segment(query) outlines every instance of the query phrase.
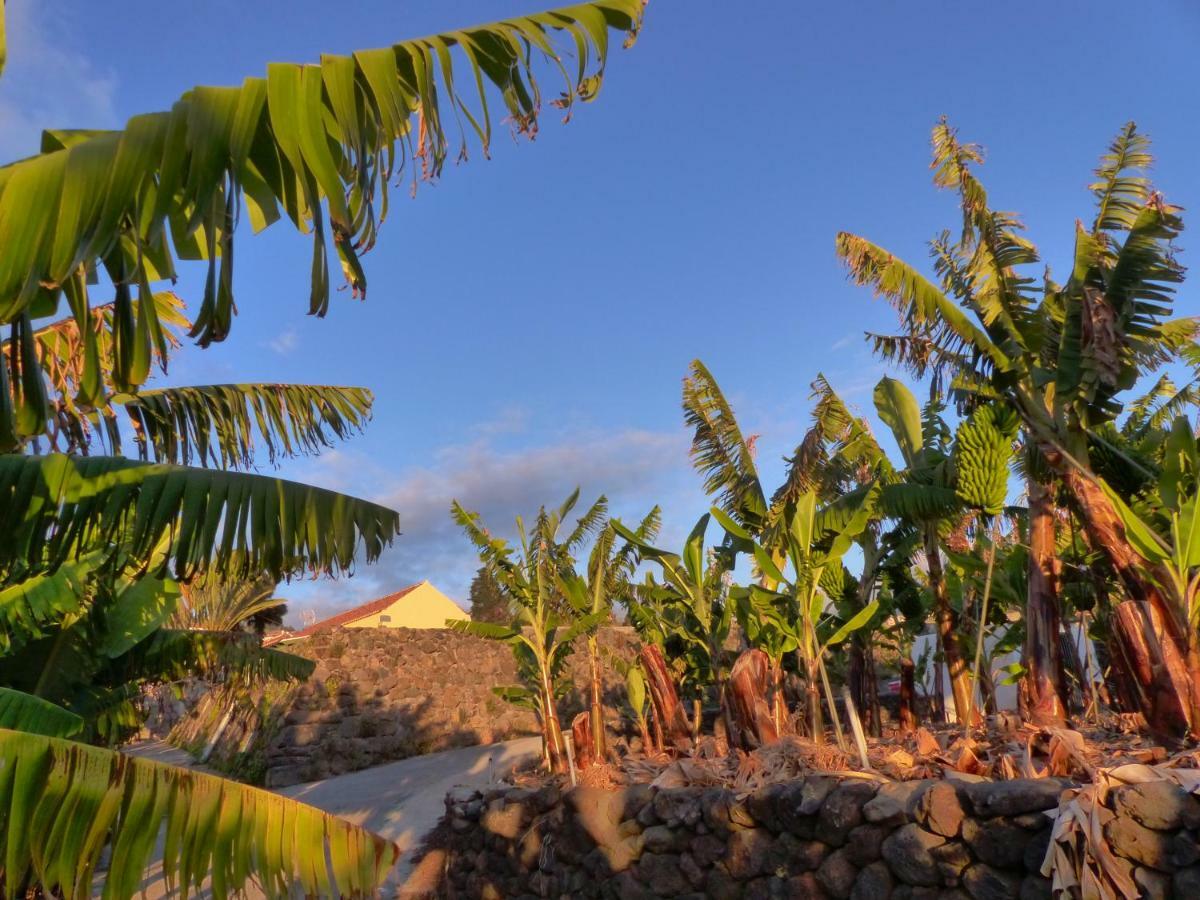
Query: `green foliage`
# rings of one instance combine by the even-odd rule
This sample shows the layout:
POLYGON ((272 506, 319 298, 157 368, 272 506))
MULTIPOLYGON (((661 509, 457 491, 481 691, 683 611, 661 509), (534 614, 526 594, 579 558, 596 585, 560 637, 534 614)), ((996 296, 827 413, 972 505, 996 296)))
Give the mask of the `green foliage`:
POLYGON ((472 620, 477 622, 498 623, 510 622, 514 616, 508 599, 504 594, 499 584, 486 566, 480 566, 471 583, 468 596, 470 601, 469 615, 472 620))
POLYGON ((398 857, 397 848, 389 842, 327 814, 284 797, 210 776, 55 738, 0 728, 0 756, 8 762, 0 776, 0 821, 23 823, 2 831, 6 882, 20 884, 29 876, 46 889, 72 898, 91 895, 93 873, 106 847, 111 846, 103 896, 128 898, 136 892, 162 827, 166 829, 162 868, 169 884, 196 891, 210 874, 212 893, 219 897, 243 890, 252 876, 268 896, 286 896, 293 884, 309 895, 368 895, 398 857))
POLYGON ((57 454, 46 456, 0 456, 0 532, 8 536, 0 550, 0 578, 10 578, 39 563, 48 572, 75 556, 103 545, 118 548, 137 561, 157 555, 155 569, 186 579, 211 566, 231 577, 240 577, 264 571, 279 579, 303 570, 337 573, 349 568, 358 557, 372 562, 398 532, 398 514, 377 505, 314 487, 263 476, 138 462, 111 457, 72 457, 57 454))
MULTIPOLYGON (((6 248, 0 267, 0 321, 28 330, 28 312, 53 307, 64 289, 82 326, 89 310, 85 273, 103 267, 115 287, 116 385, 126 391, 145 380, 154 348, 164 346, 161 325, 148 302, 133 308, 134 296, 148 298, 150 282, 174 276, 176 258, 207 260, 208 277, 193 335, 203 345, 226 337, 233 317, 232 238, 242 208, 257 232, 284 216, 314 240, 309 311, 322 316, 329 306, 329 238, 354 293, 364 294, 367 282, 358 256, 371 247, 387 207, 387 186, 393 178, 437 178, 453 146, 444 123, 448 114, 469 126, 486 155, 493 135, 489 93, 496 90, 516 133, 536 135, 543 94, 534 70, 539 57, 549 59, 563 79, 563 92, 553 104, 568 110, 598 93, 607 57, 610 28, 635 34, 642 14, 641 0, 596 0, 590 3, 428 37, 346 56, 325 55, 319 65, 270 64, 265 77, 247 79, 240 87, 194 87, 167 111, 134 116, 120 132, 46 131, 41 155, 0 168, 0 241, 6 248), (578 66, 563 65, 553 35, 566 34, 578 66)), ((21 393, 1 424, 18 423, 17 433, 29 436, 41 430, 45 398, 21 393)), ((457 153, 466 156, 465 132, 457 153)))

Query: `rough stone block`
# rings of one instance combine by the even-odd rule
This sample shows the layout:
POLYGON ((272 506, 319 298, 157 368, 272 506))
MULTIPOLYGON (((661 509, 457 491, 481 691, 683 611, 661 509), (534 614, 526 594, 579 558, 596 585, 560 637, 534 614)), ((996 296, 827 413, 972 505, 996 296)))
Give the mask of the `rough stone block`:
POLYGON ((852 891, 859 874, 859 868, 851 861, 843 848, 833 852, 823 861, 817 872, 817 880, 829 895, 840 900, 850 897, 852 891))
POLYGON ((917 886, 933 886, 939 883, 939 873, 937 863, 929 851, 946 843, 944 838, 923 829, 913 822, 898 829, 883 842, 882 855, 894 875, 907 884, 917 886))
POLYGON ((966 892, 975 900, 1019 900, 1022 880, 1022 876, 994 868, 983 863, 976 863, 968 868, 963 875, 963 881, 966 892))
POLYGON ((937 834, 950 838, 958 836, 964 817, 963 810, 954 786, 945 782, 935 784, 921 795, 916 805, 916 820, 927 829, 937 834))

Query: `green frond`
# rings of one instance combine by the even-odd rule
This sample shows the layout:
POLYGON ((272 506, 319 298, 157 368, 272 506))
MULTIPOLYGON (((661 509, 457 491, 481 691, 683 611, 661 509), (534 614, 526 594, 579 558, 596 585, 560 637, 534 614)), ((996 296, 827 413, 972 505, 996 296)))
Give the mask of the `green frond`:
POLYGON ((257 635, 224 631, 200 631, 192 629, 160 628, 116 663, 118 672, 122 666, 129 672, 131 680, 146 672, 162 673, 172 679, 200 674, 215 678, 234 678, 242 682, 257 684, 268 681, 303 681, 311 675, 316 664, 310 659, 270 647, 260 646, 257 635))
POLYGON ((487 639, 508 642, 514 640, 519 636, 519 632, 509 626, 494 623, 457 619, 448 619, 445 624, 447 628, 457 632, 487 639))
POLYGON ((0 848, 4 848, 6 882, 37 887, 49 894, 74 898, 90 897, 95 869, 109 848, 104 897, 131 897, 137 892, 161 831, 165 835, 161 867, 167 884, 191 893, 211 875, 211 892, 219 897, 245 890, 251 877, 268 897, 285 897, 296 892, 311 896, 370 896, 399 856, 397 846, 355 825, 282 796, 208 775, 56 738, 0 729, 0 755, 7 763, 0 777, 0 848))
POLYGON ((837 236, 837 252, 847 267, 851 277, 857 284, 871 287, 893 305, 909 333, 931 342, 940 352, 954 356, 968 354, 983 368, 1009 369, 1010 361, 984 330, 973 324, 965 312, 939 289, 913 268, 883 249, 858 236, 843 232, 837 236))
POLYGON ((601 495, 583 515, 578 518, 574 527, 562 544, 569 554, 579 548, 587 539, 591 535, 603 530, 607 521, 608 509, 607 498, 601 495))
POLYGON ((193 464, 223 468, 245 468, 253 464, 256 442, 266 447, 271 464, 283 457, 315 453, 361 429, 369 419, 373 397, 366 388, 311 385, 271 384, 231 384, 199 387, 176 387, 142 391, 134 396, 113 398, 125 409, 132 421, 143 460, 152 454, 155 461, 186 465, 193 464))
MULTIPOLYGON (((107 408, 106 396, 116 392, 114 377, 117 364, 114 351, 116 327, 115 302, 88 307, 71 290, 68 316, 38 327, 34 333, 40 362, 49 390, 61 410, 82 418, 97 408, 107 408)), ((166 372, 170 353, 179 347, 191 323, 185 314, 183 301, 171 291, 159 291, 150 295, 159 332, 152 343, 151 364, 166 372)), ((132 300, 132 315, 138 316, 140 300, 132 300)), ((11 346, 4 346, 6 357, 11 351, 11 346)))
MULTIPOLYGON (((161 330, 152 304, 133 305, 135 297, 149 297, 151 283, 175 276, 175 259, 205 259, 209 270, 192 334, 202 346, 226 337, 235 311, 232 274, 234 229, 243 209, 257 232, 283 217, 313 238, 309 313, 324 315, 330 295, 329 245, 355 295, 366 294, 366 279, 359 256, 371 247, 387 210, 389 182, 437 178, 450 154, 466 157, 468 128, 485 156, 490 148, 496 94, 515 133, 534 137, 546 98, 536 71, 545 63, 562 77, 563 92, 550 104, 566 111, 597 96, 607 61, 610 30, 635 35, 643 12, 642 0, 596 0, 583 4, 344 55, 326 55, 316 65, 270 64, 265 77, 248 78, 238 87, 197 87, 184 94, 169 111, 133 116, 121 131, 49 131, 43 134, 42 154, 0 167, 0 324, 21 322, 31 308, 53 308, 65 289, 87 313, 86 273, 103 269, 115 288, 114 383, 123 391, 143 383, 161 330), (566 66, 558 42, 572 48, 577 66, 566 66)), ((17 411, 37 411, 24 402, 17 411)))
POLYGON ((962 237, 953 248, 945 238, 933 241, 934 264, 948 286, 952 284, 966 306, 976 314, 991 338, 1011 357, 1028 348, 1030 340, 1029 328, 1037 326, 1029 319, 1034 300, 1029 292, 1034 280, 1017 274, 1017 267, 1037 262, 1038 254, 1033 244, 1020 233, 1025 228, 1014 214, 990 209, 986 190, 973 173, 972 166, 983 162, 982 149, 977 145, 961 143, 944 117, 933 129, 933 158, 936 186, 958 190, 963 221, 962 237))
POLYGON ((879 506, 883 514, 890 518, 932 522, 947 518, 961 509, 961 503, 953 488, 908 482, 885 485, 881 488, 879 506))
POLYGON ((1095 172, 1096 182, 1088 186, 1096 198, 1097 210, 1091 233, 1099 238, 1102 232, 1116 233, 1130 230, 1152 192, 1150 181, 1143 173, 1153 165, 1153 157, 1149 151, 1150 141, 1146 136, 1138 133, 1134 122, 1130 121, 1124 126, 1111 143, 1107 153, 1101 157, 1099 165, 1095 172))
MULTIPOLYGON (((629 593, 629 583, 641 559, 640 544, 651 544, 658 537, 662 521, 661 508, 655 504, 643 518, 633 532, 635 541, 625 540, 612 556, 606 572, 610 597, 621 593, 629 593)), ((615 537, 617 533, 611 526, 607 529, 615 537)))
POLYGON ((0 654, 11 653, 28 641, 39 639, 66 617, 81 614, 85 608, 91 591, 90 578, 109 556, 104 550, 95 550, 65 563, 53 572, 20 577, 13 583, 0 587, 0 654))
POLYGON ((169 623, 174 628, 224 632, 235 631, 245 623, 266 612, 280 607, 282 601, 274 595, 278 583, 268 576, 262 575, 246 579, 231 579, 223 577, 218 571, 209 570, 184 587, 177 608, 169 623))
POLYGON ((79 734, 85 723, 81 717, 57 705, 30 694, 0 686, 0 728, 46 736, 67 738, 79 734))
POLYGON ((356 560, 372 562, 398 533, 398 514, 381 506, 315 487, 260 475, 144 463, 112 457, 71 457, 55 454, 46 456, 0 455, 0 532, 8 537, 0 549, 0 576, 7 578, 16 566, 41 565, 48 571, 96 548, 120 546, 126 556, 186 581, 205 568, 221 568, 228 577, 240 577, 266 572, 278 580, 302 571, 339 573, 350 569, 356 560))
POLYGON ((683 404, 685 424, 694 430, 690 454, 695 468, 704 478, 704 490, 711 496, 716 496, 722 509, 746 527, 755 530, 761 527, 767 510, 766 500, 759 478, 751 445, 743 436, 733 411, 712 374, 699 360, 693 360, 683 388, 683 404))

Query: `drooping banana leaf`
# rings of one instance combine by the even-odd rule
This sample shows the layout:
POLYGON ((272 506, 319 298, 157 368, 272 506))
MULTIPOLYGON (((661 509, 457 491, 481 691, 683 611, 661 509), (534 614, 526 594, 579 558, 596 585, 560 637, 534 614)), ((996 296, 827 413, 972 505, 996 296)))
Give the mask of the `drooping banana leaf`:
POLYGON ((353 824, 279 795, 219 778, 69 741, 0 728, 0 838, 6 883, 21 884, 27 877, 46 892, 57 891, 69 899, 90 897, 93 877, 106 847, 111 844, 103 897, 128 898, 137 892, 161 831, 166 829, 161 868, 168 886, 196 891, 211 874, 212 895, 219 898, 244 889, 252 876, 269 897, 284 897, 297 890, 309 896, 369 896, 399 856, 397 846, 353 824))
POLYGON ((35 696, 23 692, 0 686, 0 729, 11 729, 55 737, 70 737, 79 733, 83 727, 83 718, 57 705, 35 696))
MULTIPOLYGON (((120 132, 47 131, 42 155, 0 167, 0 322, 9 323, 47 290, 56 291, 81 267, 101 262, 118 283, 135 286, 171 275, 174 257, 208 259, 211 271, 194 333, 204 344, 226 335, 233 311, 231 233, 238 209, 244 207, 256 231, 286 215, 299 230, 315 235, 311 311, 320 315, 328 304, 327 238, 331 236, 347 278, 357 294, 367 286, 357 255, 373 243, 378 222, 387 212, 386 186, 409 170, 412 177, 436 178, 455 144, 460 158, 466 155, 468 127, 486 155, 491 142, 494 91, 517 133, 535 135, 545 94, 535 71, 546 58, 562 77, 562 92, 552 103, 565 109, 596 96, 606 64, 610 30, 635 34, 640 24, 643 0, 597 0, 587 3, 344 55, 325 55, 317 65, 272 63, 265 77, 247 78, 240 87, 195 87, 168 111, 134 116, 120 132), (567 66, 554 37, 564 33, 577 65, 567 66)), ((154 326, 138 317, 128 337, 140 343, 154 326)))
POLYGON ((398 533, 398 514, 381 506, 316 487, 260 475, 137 462, 113 457, 72 457, 56 454, 46 456, 0 455, 0 533, 7 537, 0 547, 0 579, 16 568, 37 565, 49 570, 100 547, 119 546, 130 558, 148 560, 164 538, 167 546, 155 556, 159 572, 185 581, 204 568, 218 568, 228 577, 248 577, 265 571, 278 580, 303 570, 335 573, 347 571, 357 559, 371 563, 398 533))
POLYGON ((314 385, 274 384, 231 384, 144 390, 135 395, 117 395, 113 402, 123 406, 134 424, 144 458, 152 451, 157 461, 181 464, 213 465, 220 468, 245 468, 253 463, 255 446, 265 446, 271 463, 282 457, 311 453, 331 445, 331 437, 344 438, 361 429, 369 419, 373 396, 366 388, 314 385))

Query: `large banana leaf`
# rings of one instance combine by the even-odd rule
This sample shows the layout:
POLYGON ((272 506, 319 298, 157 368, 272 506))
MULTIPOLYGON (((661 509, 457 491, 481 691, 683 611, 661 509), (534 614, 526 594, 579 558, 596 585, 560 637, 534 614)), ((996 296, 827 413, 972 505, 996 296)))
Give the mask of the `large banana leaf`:
POLYGON ((94 550, 64 564, 53 572, 36 574, 0 588, 0 654, 8 654, 30 640, 43 637, 47 628, 61 622, 65 617, 79 614, 88 602, 90 592, 89 579, 108 556, 103 550, 94 550))
POLYGON ((343 438, 363 427, 369 418, 373 398, 370 391, 360 387, 272 384, 231 384, 196 387, 177 387, 141 391, 135 395, 114 397, 114 402, 123 405, 134 424, 144 456, 151 447, 157 461, 183 464, 214 465, 224 469, 250 466, 253 462, 256 439, 265 445, 271 463, 279 457, 316 452, 332 443, 329 437, 343 438))
POLYGON ((57 737, 70 737, 79 733, 83 727, 83 718, 57 705, 35 696, 23 692, 0 686, 0 729, 18 729, 26 732, 57 737))
POLYGON ((189 891, 199 888, 210 875, 212 894, 220 899, 245 888, 253 877, 269 897, 289 896, 296 890, 310 896, 366 896, 378 886, 399 855, 395 845, 345 821, 281 796, 223 779, 56 738, 0 729, 0 844, 4 880, 9 885, 20 884, 27 878, 47 892, 58 891, 67 898, 90 897, 94 874, 107 845, 112 847, 104 883, 104 897, 130 898, 138 889, 161 831, 165 833, 161 868, 168 884, 189 891))
POLYGON ((218 568, 228 577, 246 577, 265 571, 278 580, 303 570, 332 573, 348 570, 358 557, 371 563, 398 532, 398 514, 381 506, 315 487, 261 475, 144 463, 112 457, 73 457, 56 454, 46 456, 0 455, 0 533, 6 536, 0 547, 0 579, 7 579, 12 571, 44 566, 52 568, 99 547, 118 546, 135 560, 149 560, 154 553, 157 569, 186 581, 202 568, 218 568))
POLYGON ((697 470, 705 477, 705 493, 719 496, 721 508, 745 527, 756 533, 762 527, 768 504, 754 463, 753 442, 744 437, 731 408, 711 372, 698 360, 693 360, 683 387, 683 406, 686 424, 694 430, 690 454, 697 470))
POLYGON ((208 259, 209 275, 194 333, 202 344, 225 337, 232 319, 232 229, 243 207, 256 231, 286 215, 300 231, 314 233, 310 311, 322 315, 328 304, 327 236, 331 238, 355 294, 367 288, 358 253, 370 247, 387 208, 387 184, 415 167, 411 177, 436 178, 456 142, 459 158, 466 155, 468 127, 486 155, 493 134, 489 94, 497 90, 515 132, 535 135, 544 94, 535 74, 538 59, 549 59, 562 77, 563 92, 553 103, 569 110, 576 100, 591 100, 599 89, 609 48, 609 29, 635 34, 642 15, 642 0, 595 0, 587 3, 343 55, 325 55, 317 65, 270 64, 265 77, 247 78, 240 87, 197 87, 186 93, 169 111, 134 116, 120 132, 47 131, 41 155, 0 168, 0 323, 13 322, 36 301, 46 304, 83 268, 101 262, 116 285, 122 375, 144 370, 155 332, 155 321, 130 312, 131 293, 173 272, 173 257, 208 259), (578 65, 566 66, 552 38, 562 33, 578 65))

